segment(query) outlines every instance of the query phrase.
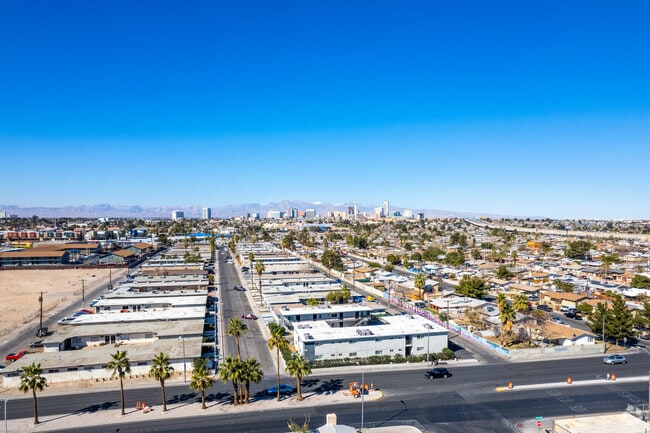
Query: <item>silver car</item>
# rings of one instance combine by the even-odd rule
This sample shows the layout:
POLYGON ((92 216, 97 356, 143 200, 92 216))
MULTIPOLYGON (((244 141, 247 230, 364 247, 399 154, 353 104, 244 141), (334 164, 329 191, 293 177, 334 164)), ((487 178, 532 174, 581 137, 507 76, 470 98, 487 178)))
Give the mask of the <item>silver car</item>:
POLYGON ((606 364, 612 365, 617 364, 626 364, 627 362, 625 356, 621 355, 609 355, 602 360, 606 364))

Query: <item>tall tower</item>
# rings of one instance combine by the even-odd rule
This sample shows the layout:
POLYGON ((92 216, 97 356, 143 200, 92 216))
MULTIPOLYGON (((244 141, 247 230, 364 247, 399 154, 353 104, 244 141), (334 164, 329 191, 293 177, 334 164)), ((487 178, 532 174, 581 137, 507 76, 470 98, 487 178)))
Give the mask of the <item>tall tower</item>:
POLYGON ((207 207, 202 209, 202 219, 207 220, 211 219, 211 208, 210 208, 207 207))
POLYGON ((389 217, 390 215, 390 205, 388 201, 385 201, 383 204, 383 217, 389 217))

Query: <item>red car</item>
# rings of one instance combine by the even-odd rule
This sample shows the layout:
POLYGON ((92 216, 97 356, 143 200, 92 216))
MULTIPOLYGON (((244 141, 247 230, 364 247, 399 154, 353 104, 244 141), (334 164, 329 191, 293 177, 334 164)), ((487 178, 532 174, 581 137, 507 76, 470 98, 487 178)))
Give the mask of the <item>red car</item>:
POLYGON ((252 320, 256 320, 259 318, 256 315, 252 314, 245 314, 241 316, 241 318, 246 319, 252 320))
POLYGON ((10 353, 10 354, 6 356, 6 361, 15 361, 21 358, 26 354, 26 350, 21 350, 19 351, 14 353, 10 353))

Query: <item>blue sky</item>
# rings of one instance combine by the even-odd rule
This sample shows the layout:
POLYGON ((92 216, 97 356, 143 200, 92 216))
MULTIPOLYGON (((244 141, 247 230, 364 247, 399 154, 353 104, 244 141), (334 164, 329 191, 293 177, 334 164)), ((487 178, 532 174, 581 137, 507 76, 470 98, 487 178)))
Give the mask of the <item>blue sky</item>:
POLYGON ((399 207, 565 218, 650 218, 650 79, 650 3, 645 1, 607 2, 332 1, 258 2, 89 2, 11 1, 0 4, 0 120, 0 205, 51 206, 108 203, 116 205, 220 205, 291 200, 379 204, 386 200, 399 207))

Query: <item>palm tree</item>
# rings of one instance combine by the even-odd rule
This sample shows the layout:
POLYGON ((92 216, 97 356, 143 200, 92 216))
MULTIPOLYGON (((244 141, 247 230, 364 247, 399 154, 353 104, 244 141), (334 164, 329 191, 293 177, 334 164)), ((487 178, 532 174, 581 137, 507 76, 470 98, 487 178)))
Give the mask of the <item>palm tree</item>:
POLYGON ((268 342, 268 346, 270 350, 276 349, 277 371, 277 401, 280 401, 280 350, 288 348, 288 341, 284 338, 285 332, 285 328, 282 326, 274 326, 271 330, 271 337, 268 342))
POLYGON ((414 285, 418 290, 418 299, 422 300, 423 298, 423 290, 426 285, 427 277, 426 273, 421 272, 416 275, 414 279, 414 285))
POLYGON ((506 304, 507 306, 507 298, 504 293, 499 293, 496 298, 496 302, 499 308, 500 309, 502 309, 506 304))
POLYGON ((229 356, 225 358, 225 359, 218 371, 219 378, 224 382, 231 382, 233 386, 233 404, 238 405, 240 401, 239 390, 239 382, 241 370, 240 366, 241 362, 237 358, 229 356))
POLYGON ((121 415, 125 415, 125 405, 123 381, 124 377, 131 372, 130 366, 130 362, 127 356, 127 351, 118 351, 111 355, 111 361, 107 364, 106 369, 111 371, 111 377, 119 377, 120 381, 121 409, 121 415))
POLYGON ((500 307, 499 316, 501 323, 501 341, 503 346, 505 340, 505 336, 509 334, 512 330, 513 325, 516 318, 516 313, 512 306, 506 303, 503 307, 500 307))
POLYGON ((250 387, 251 382, 255 383, 259 383, 263 378, 264 374, 260 364, 255 358, 250 358, 243 363, 242 376, 243 382, 245 386, 244 401, 245 405, 249 403, 250 387))
POLYGON ((288 427, 291 433, 307 433, 311 431, 309 427, 310 422, 310 418, 309 416, 305 416, 305 420, 303 424, 299 424, 293 420, 289 420, 288 423, 288 427))
POLYGON ((253 252, 249 252, 248 256, 249 260, 249 270, 251 282, 251 286, 253 282, 253 266, 254 254, 253 252))
POLYGON ((248 329, 247 325, 242 322, 236 317, 231 319, 227 326, 226 330, 226 334, 232 336, 236 337, 236 344, 238 357, 238 360, 241 360, 240 351, 240 337, 246 333, 248 329))
POLYGON ((264 271, 265 271, 265 267, 261 260, 257 260, 255 264, 255 270, 258 276, 259 290, 260 301, 260 305, 263 305, 262 296, 262 289, 261 276, 264 271))
POLYGON ((21 384, 20 382, 19 390, 25 393, 30 390, 32 391, 34 407, 34 424, 39 424, 36 391, 42 391, 47 386, 46 379, 41 375, 42 371, 39 364, 33 363, 31 365, 24 367, 20 378, 21 384))
POLYGON ((511 253, 511 257, 513 261, 513 266, 516 270, 517 261, 518 257, 518 253, 516 251, 512 251, 511 253))
POLYGON ((303 378, 311 374, 311 364, 301 355, 293 355, 287 362, 286 368, 288 373, 292 376, 296 378, 297 384, 297 398, 300 402, 303 398, 301 392, 301 382, 303 378))
POLYGON ((525 294, 521 293, 519 293, 513 297, 513 301, 512 304, 515 311, 520 311, 518 312, 524 311, 528 309, 528 299, 525 294))
POLYGON ((162 392, 163 412, 167 411, 165 389, 165 380, 169 379, 174 369, 170 364, 170 357, 161 352, 152 359, 152 365, 149 371, 149 376, 160 382, 162 392))
POLYGON ((213 386, 214 380, 210 375, 207 366, 207 359, 203 358, 197 358, 193 360, 193 368, 191 380, 189 387, 190 389, 201 392, 202 405, 201 409, 206 409, 205 400, 205 391, 213 386))

